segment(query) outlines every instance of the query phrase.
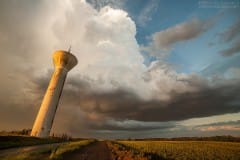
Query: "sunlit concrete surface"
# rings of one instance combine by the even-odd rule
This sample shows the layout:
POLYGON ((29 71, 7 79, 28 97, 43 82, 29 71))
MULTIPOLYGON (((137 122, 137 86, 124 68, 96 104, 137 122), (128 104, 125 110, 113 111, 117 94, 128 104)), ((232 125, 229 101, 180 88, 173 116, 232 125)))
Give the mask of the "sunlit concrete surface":
POLYGON ((55 68, 53 74, 46 92, 44 97, 39 111, 32 129, 31 136, 42 137, 48 137, 50 133, 55 115, 64 84, 68 71, 70 71, 77 63, 77 58, 69 52, 64 51, 60 50, 61 51, 56 51, 53 55, 53 61, 55 68))

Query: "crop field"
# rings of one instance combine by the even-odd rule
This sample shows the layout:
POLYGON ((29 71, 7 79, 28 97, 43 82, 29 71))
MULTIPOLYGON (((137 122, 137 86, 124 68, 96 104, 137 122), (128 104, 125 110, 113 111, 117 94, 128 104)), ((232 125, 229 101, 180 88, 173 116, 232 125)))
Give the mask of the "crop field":
POLYGON ((127 147, 134 152, 138 152, 143 155, 146 154, 151 154, 156 155, 163 159, 180 160, 235 160, 240 160, 240 143, 234 142, 222 142, 202 141, 118 141, 119 144, 127 147))
POLYGON ((31 146, 26 146, 16 147, 5 149, 0 150, 0 159, 3 160, 70 160, 102 160, 106 159, 111 160, 146 160, 240 160, 240 142, 200 141, 181 141, 143 140, 133 140, 129 141, 123 140, 116 141, 102 140, 89 139, 87 140, 80 140, 65 142, 48 144, 44 144, 31 146))

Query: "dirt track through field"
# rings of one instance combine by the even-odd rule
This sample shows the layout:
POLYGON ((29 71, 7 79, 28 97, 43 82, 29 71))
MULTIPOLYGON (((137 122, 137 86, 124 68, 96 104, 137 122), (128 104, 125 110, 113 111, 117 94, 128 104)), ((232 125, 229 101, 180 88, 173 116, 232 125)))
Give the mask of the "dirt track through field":
POLYGON ((119 150, 118 146, 113 144, 109 142, 101 141, 99 141, 97 142, 77 151, 70 153, 68 153, 63 156, 63 160, 119 160, 117 159, 126 160, 147 160, 146 158, 134 155, 129 151, 125 150, 119 150))
POLYGON ((95 143, 90 145, 78 151, 71 153, 66 154, 63 158, 65 160, 65 159, 74 160, 99 160, 97 159, 106 160, 112 160, 111 153, 111 152, 107 146, 105 142, 97 142, 95 143))

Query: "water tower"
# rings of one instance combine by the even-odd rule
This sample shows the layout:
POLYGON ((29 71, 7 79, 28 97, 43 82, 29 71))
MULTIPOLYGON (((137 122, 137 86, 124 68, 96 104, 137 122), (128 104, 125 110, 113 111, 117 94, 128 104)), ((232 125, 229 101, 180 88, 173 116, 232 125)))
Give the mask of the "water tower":
POLYGON ((76 64, 77 66, 77 59, 74 55, 70 53, 70 49, 69 51, 65 51, 59 50, 60 51, 56 51, 53 55, 54 71, 50 81, 46 92, 41 105, 37 116, 32 129, 31 136, 42 137, 49 137, 55 115, 64 84, 67 74, 76 64))

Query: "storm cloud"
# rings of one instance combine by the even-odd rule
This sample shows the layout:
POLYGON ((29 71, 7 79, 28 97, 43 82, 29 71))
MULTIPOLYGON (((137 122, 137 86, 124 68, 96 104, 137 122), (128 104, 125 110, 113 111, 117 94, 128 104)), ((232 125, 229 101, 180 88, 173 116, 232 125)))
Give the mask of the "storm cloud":
MULTIPOLYGON (((166 101, 162 101, 154 99, 150 100, 144 100, 142 99, 134 93, 126 89, 120 89, 112 91, 102 92, 91 90, 91 85, 85 78, 81 78, 76 81, 74 77, 73 79, 69 79, 65 87, 61 104, 63 110, 57 113, 59 117, 64 117, 70 121, 64 123, 68 131, 79 132, 83 129, 91 131, 126 131, 131 132, 135 130, 141 131, 142 130, 159 130, 171 129, 175 127, 174 123, 169 123, 188 119, 192 118, 213 116, 214 115, 220 115, 228 113, 236 113, 240 111, 239 104, 239 95, 240 87, 237 85, 238 81, 232 81, 232 83, 210 87, 201 87, 199 91, 180 93, 171 92, 171 98, 166 101), (71 110, 77 111, 71 114, 71 110), (135 121, 140 123, 131 123, 135 121)), ((63 121, 59 119, 58 122, 63 121)))
POLYGON ((174 90, 171 94, 171 98, 167 101, 163 101, 154 99, 150 100, 143 100, 135 94, 128 90, 117 90, 103 93, 103 92, 98 93, 85 91, 84 93, 89 93, 87 94, 77 94, 70 91, 71 90, 66 91, 67 95, 65 97, 72 95, 79 96, 71 99, 78 99, 81 110, 91 117, 93 114, 95 118, 101 118, 101 117, 121 120, 125 120, 129 119, 132 120, 156 122, 169 121, 174 121, 187 119, 197 117, 205 117, 214 115, 218 115, 226 113, 232 113, 239 112, 240 110, 238 101, 240 97, 237 93, 240 91, 240 87, 235 83, 232 84, 224 85, 211 88, 202 88, 198 91, 181 93, 174 93, 174 90))

